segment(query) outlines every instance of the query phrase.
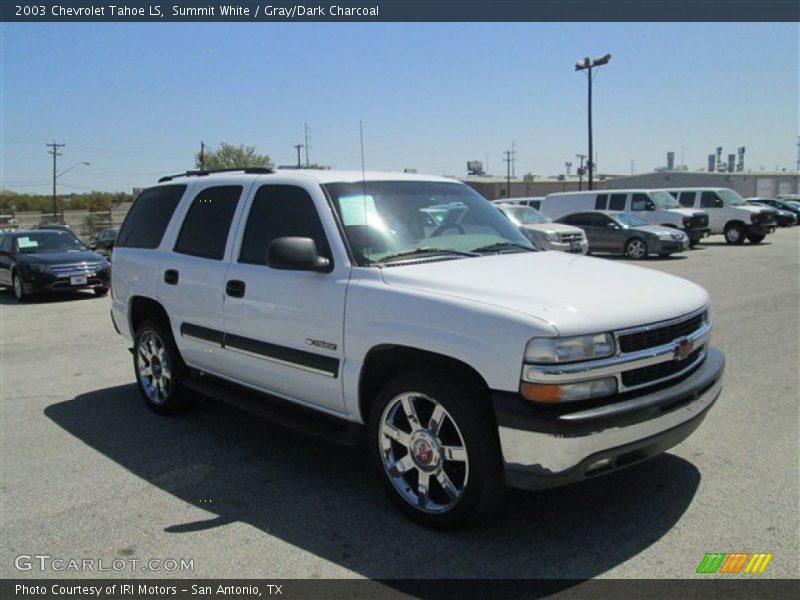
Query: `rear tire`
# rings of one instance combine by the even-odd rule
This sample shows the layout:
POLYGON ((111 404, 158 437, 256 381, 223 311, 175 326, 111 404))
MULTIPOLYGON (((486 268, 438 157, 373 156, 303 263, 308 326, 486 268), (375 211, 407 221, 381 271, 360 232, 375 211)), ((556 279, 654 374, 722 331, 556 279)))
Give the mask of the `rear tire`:
POLYGON ((765 239, 766 235, 750 235, 746 238, 753 244, 757 244, 761 242, 765 239))
POLYGON ((743 244, 745 240, 745 231, 743 226, 738 223, 732 223, 727 225, 724 231, 725 240, 728 244, 735 245, 743 244))
POLYGON ((173 339, 169 324, 161 320, 145 320, 138 329, 135 336, 133 363, 139 390, 147 405, 156 412, 163 414, 172 413, 184 407, 185 403, 181 386, 188 372, 187 368, 181 357, 173 339))
POLYGON ((495 420, 487 397, 456 374, 442 374, 429 371, 414 371, 400 375, 387 383, 377 396, 371 408, 368 424, 368 442, 373 465, 384 489, 402 512, 419 524, 438 529, 452 528, 468 520, 474 520, 489 512, 500 503, 506 490, 504 469, 495 420))
POLYGON ((646 243, 642 238, 634 237, 627 241, 624 247, 624 253, 626 257, 636 260, 640 260, 646 258, 648 254, 648 249, 646 243))

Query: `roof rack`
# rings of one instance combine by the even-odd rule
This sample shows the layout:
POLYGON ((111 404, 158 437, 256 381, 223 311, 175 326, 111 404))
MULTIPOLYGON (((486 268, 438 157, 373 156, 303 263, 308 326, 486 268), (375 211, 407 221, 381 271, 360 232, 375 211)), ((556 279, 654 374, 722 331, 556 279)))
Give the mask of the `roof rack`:
POLYGON ((158 183, 170 181, 177 177, 206 176, 211 174, 229 172, 242 172, 246 174, 271 174, 275 172, 274 169, 267 167, 237 167, 235 168, 216 169, 206 170, 193 170, 173 175, 164 176, 158 179, 158 183))

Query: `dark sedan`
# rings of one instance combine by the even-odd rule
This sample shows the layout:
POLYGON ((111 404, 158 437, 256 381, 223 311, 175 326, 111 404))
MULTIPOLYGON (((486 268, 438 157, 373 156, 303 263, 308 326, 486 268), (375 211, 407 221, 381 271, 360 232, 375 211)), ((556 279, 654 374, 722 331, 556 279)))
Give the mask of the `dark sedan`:
POLYGON ((109 228, 101 231, 93 238, 88 247, 99 254, 106 256, 110 256, 112 250, 117 238, 119 231, 117 228, 109 228))
POLYGON ((108 293, 110 279, 109 264, 105 258, 91 251, 71 233, 57 230, 10 231, 3 235, 0 244, 0 286, 11 287, 18 301, 24 301, 33 293, 92 289, 99 297, 108 293))
POLYGON ((788 201, 770 198, 748 198, 746 202, 758 206, 762 206, 775 209, 778 213, 777 217, 779 226, 790 226, 796 224, 800 219, 800 208, 788 201), (790 215, 794 216, 794 220, 790 219, 790 215))
POLYGON ((633 259, 644 259, 650 254, 664 256, 689 249, 689 239, 683 231, 663 226, 651 225, 634 214, 614 211, 586 211, 565 216, 555 221, 581 227, 585 232, 589 240, 589 252, 622 254, 633 259))

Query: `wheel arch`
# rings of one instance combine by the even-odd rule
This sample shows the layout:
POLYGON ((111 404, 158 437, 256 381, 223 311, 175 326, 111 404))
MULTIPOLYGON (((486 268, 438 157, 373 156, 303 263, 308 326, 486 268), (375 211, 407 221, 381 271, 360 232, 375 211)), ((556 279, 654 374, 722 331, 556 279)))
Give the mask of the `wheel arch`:
POLYGON ((169 325, 170 321, 167 311, 161 303, 154 299, 146 296, 132 296, 129 301, 128 319, 131 336, 135 338, 136 332, 143 321, 147 319, 154 318, 160 320, 169 325))
POLYGON ((457 373, 471 384, 488 393, 489 387, 483 376, 473 367, 461 360, 441 354, 413 347, 393 344, 381 344, 371 348, 364 359, 359 378, 358 397, 359 413, 363 422, 367 422, 371 405, 381 387, 390 379, 404 372, 416 369, 427 369, 446 370, 457 373))

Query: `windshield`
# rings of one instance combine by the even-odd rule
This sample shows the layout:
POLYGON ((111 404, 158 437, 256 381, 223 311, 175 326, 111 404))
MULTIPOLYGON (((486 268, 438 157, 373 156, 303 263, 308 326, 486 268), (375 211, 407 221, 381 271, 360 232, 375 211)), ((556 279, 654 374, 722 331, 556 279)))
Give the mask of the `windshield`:
POLYGON ((523 251, 534 248, 512 223, 497 211, 496 207, 466 185, 456 183, 411 181, 367 181, 350 183, 333 183, 323 186, 331 198, 344 228, 345 237, 358 263, 363 266, 395 259, 429 258, 438 253, 454 257, 466 257, 490 247, 495 251, 523 251), (514 250, 513 245, 523 246, 514 250))
POLYGON ((731 206, 743 206, 748 204, 739 194, 732 190, 728 189, 718 189, 718 194, 722 197, 725 202, 731 206))
POLYGON ((500 208, 509 218, 515 225, 538 224, 543 224, 552 222, 552 220, 544 215, 534 208, 526 206, 516 206, 512 207, 504 206, 500 208))
POLYGON ((64 252, 83 252, 89 249, 72 234, 67 232, 51 230, 37 230, 18 237, 15 239, 17 249, 20 253, 27 254, 51 253, 64 252))
POLYGON ((655 191, 650 193, 650 195, 656 205, 664 209, 681 208, 681 206, 673 196, 667 192, 655 191))
POLYGON ((629 213, 620 213, 616 215, 616 218, 619 222, 628 227, 635 227, 648 225, 649 223, 641 218, 633 214, 629 213))

